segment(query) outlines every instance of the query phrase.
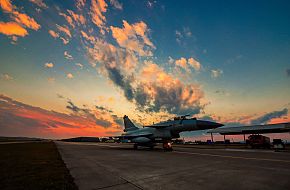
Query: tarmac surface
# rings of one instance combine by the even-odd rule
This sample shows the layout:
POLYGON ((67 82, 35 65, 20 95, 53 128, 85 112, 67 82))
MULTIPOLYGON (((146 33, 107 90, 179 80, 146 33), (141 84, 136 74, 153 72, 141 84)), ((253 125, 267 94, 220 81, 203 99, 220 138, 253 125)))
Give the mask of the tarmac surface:
POLYGON ((266 190, 271 189, 290 189, 290 152, 275 152, 271 150, 225 149, 211 149, 189 148, 181 146, 174 146, 174 151, 170 152, 165 152, 159 147, 153 150, 147 149, 133 150, 132 145, 123 144, 85 143, 56 142, 63 159, 80 190, 95 189, 116 190, 129 189, 190 189, 200 190, 219 189, 225 190, 256 189, 266 190))

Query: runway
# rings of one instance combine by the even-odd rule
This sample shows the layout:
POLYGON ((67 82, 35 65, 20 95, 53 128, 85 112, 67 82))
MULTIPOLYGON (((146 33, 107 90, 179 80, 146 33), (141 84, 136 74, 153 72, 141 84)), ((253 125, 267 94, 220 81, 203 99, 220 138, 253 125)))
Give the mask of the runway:
POLYGON ((197 149, 193 148, 175 147, 173 152, 165 152, 160 148, 157 147, 154 151, 147 149, 133 150, 131 145, 123 144, 79 143, 56 142, 63 159, 80 190, 95 189, 104 189, 108 190, 119 189, 192 189, 200 190, 211 189, 227 189, 231 190, 248 189, 261 189, 265 190, 272 189, 290 189, 290 153, 260 150, 256 151, 250 150, 245 150, 237 151, 237 149, 197 149))

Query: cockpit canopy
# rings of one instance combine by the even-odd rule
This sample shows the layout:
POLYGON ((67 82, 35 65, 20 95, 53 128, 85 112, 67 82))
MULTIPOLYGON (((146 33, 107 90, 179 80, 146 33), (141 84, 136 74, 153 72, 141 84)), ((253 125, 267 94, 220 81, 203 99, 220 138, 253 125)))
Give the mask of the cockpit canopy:
POLYGON ((184 116, 180 116, 174 117, 175 122, 177 120, 190 120, 188 119, 196 120, 196 118, 186 118, 191 115, 182 115, 184 116))

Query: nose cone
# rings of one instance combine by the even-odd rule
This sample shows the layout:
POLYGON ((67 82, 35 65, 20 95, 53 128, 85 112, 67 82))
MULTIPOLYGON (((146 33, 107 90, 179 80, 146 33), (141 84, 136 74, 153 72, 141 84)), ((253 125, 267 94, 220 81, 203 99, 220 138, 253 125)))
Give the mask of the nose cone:
POLYGON ((209 121, 197 120, 197 124, 198 128, 203 129, 211 129, 221 127, 225 125, 218 123, 209 121))

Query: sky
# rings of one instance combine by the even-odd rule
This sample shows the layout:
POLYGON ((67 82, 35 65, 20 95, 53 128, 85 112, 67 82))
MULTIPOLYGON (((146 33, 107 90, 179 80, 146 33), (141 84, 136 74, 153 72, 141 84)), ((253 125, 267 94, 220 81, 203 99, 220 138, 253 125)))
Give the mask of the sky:
MULTIPOLYGON (((223 123, 227 126, 234 126, 290 122, 290 24, 290 1, 260 1, 210 1, 186 0, 178 1, 144 0, 73 0, 69 1, 43 0, 0 0, 0 136, 22 136, 52 138, 63 138, 79 136, 108 136, 121 134, 123 128, 122 117, 126 114, 139 126, 171 118, 177 115, 189 114, 194 117, 223 123)), ((183 133, 184 137, 195 139, 204 139, 208 138, 205 132, 183 133)), ((283 138, 290 139, 290 134, 284 134, 283 138)))

